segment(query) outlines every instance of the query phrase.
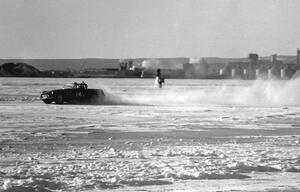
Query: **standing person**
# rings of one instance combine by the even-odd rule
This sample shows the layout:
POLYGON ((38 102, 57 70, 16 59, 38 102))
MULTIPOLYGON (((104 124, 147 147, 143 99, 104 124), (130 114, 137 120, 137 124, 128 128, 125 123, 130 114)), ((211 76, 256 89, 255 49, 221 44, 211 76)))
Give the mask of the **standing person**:
POLYGON ((156 80, 155 81, 156 87, 158 84, 159 88, 162 88, 162 83, 164 83, 164 79, 161 74, 160 69, 157 69, 156 80))

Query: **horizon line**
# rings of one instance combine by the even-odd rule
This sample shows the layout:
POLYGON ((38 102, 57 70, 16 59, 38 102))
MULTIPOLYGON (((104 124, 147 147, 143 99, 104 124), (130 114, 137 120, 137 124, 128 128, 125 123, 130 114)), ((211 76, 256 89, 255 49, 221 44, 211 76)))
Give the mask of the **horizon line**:
MULTIPOLYGON (((115 59, 119 60, 124 59, 160 59, 179 58, 213 58, 232 59, 241 59, 248 58, 247 56, 243 57, 228 57, 210 56, 189 56, 175 56, 173 57, 138 57, 114 58, 97 57, 93 57, 75 58, 0 58, 0 60, 53 60, 57 59, 66 60, 71 60, 90 59, 104 59, 111 60, 115 59)), ((291 56, 297 57, 297 55, 284 55, 276 54, 274 55, 281 56, 291 56)), ((273 54, 269 55, 259 56, 259 58, 271 56, 275 54, 273 54)))

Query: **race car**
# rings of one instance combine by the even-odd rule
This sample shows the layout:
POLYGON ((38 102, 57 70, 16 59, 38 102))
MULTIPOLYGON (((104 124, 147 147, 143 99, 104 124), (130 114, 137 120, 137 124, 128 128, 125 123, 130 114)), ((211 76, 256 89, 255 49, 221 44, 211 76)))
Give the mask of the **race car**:
POLYGON ((43 100, 44 103, 49 104, 53 102, 57 104, 72 103, 82 103, 97 102, 101 100, 105 97, 104 91, 101 89, 89 89, 86 83, 82 82, 80 83, 75 82, 68 84, 64 85, 62 89, 58 89, 49 91, 43 91, 40 96, 41 100, 43 100))

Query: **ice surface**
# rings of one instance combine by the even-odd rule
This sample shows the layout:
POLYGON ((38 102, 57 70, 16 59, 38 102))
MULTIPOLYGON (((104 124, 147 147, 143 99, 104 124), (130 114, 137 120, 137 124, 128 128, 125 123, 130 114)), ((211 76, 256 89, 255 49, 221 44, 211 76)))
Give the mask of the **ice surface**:
POLYGON ((281 191, 299 191, 300 163, 300 132, 299 79, 288 81, 216 81, 194 80, 168 80, 163 89, 153 89, 153 79, 92 79, 84 80, 93 88, 103 88, 108 96, 107 105, 46 105, 39 100, 41 90, 58 88, 59 84, 83 79, 75 79, 1 78, 0 87, 0 189, 4 191, 99 191, 103 190, 116 191, 177 191, 281 191))

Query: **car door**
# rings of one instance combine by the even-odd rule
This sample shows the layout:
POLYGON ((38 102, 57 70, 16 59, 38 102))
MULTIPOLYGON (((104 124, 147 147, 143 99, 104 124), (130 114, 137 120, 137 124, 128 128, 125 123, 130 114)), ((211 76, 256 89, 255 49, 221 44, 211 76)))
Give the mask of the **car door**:
POLYGON ((70 101, 71 100, 75 100, 76 98, 76 93, 74 89, 65 89, 65 92, 66 96, 65 96, 67 101, 68 99, 70 101))
POLYGON ((79 88, 75 90, 76 99, 78 100, 82 100, 84 97, 84 90, 79 88))

